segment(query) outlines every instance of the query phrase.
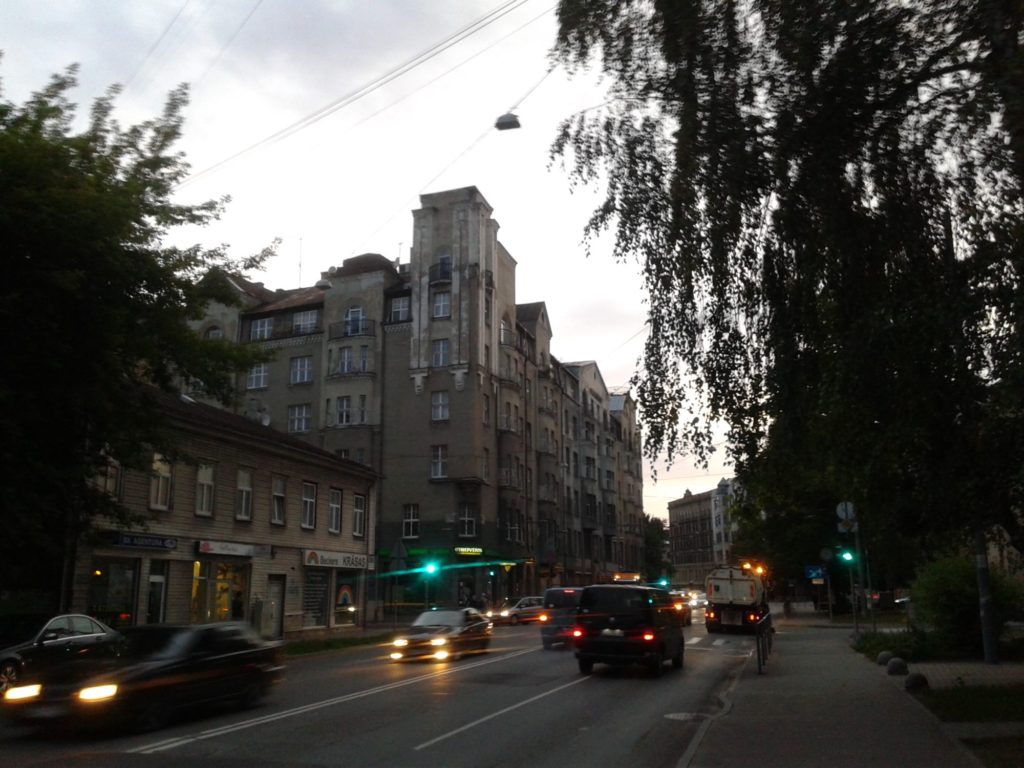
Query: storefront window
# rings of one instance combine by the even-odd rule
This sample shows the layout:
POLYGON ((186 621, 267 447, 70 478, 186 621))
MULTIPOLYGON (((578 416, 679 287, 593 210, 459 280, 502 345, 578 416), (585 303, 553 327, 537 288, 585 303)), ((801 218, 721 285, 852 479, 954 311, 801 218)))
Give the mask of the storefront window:
POLYGON ((328 585, 330 573, 328 569, 308 568, 305 573, 305 580, 303 592, 303 627, 327 626, 328 594, 328 585))
POLYGON ((95 558, 91 570, 88 613, 113 627, 129 626, 135 623, 134 608, 136 600, 139 563, 138 559, 120 558, 95 558))
POLYGON ((242 620, 246 618, 247 597, 249 592, 249 565, 245 563, 195 561, 193 566, 192 607, 190 619, 192 623, 203 623, 217 621, 242 620))
POLYGON ((351 625, 356 623, 357 617, 357 585, 354 577, 342 575, 346 572, 338 571, 336 577, 334 619, 335 625, 351 625))

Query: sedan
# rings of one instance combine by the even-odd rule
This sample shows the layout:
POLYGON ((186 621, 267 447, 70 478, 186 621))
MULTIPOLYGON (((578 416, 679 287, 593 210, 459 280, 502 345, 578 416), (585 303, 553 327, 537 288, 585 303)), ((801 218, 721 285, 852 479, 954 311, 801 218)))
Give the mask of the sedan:
POLYGON ((89 616, 78 614, 13 614, 0 617, 0 696, 27 674, 34 674, 67 662, 89 656, 113 655, 123 636, 118 631, 89 616))
POLYGON ((488 612, 493 621, 503 623, 510 623, 515 624, 539 621, 544 609, 544 599, 540 596, 529 596, 507 600, 498 608, 488 612))
POLYGON ((264 641, 245 623, 222 622, 213 624, 184 626, 155 625, 126 628, 120 656, 104 661, 83 660, 28 677, 4 693, 2 714, 16 723, 35 725, 64 724, 72 726, 124 726, 139 733, 164 726, 175 714, 215 702, 232 701, 243 707, 254 705, 279 678, 282 672, 280 643, 264 641))
POLYGON ((397 661, 412 659, 430 659, 441 660, 457 658, 465 653, 487 651, 492 635, 493 623, 474 608, 453 609, 433 609, 420 614, 406 631, 399 634, 392 643, 391 659, 397 661))

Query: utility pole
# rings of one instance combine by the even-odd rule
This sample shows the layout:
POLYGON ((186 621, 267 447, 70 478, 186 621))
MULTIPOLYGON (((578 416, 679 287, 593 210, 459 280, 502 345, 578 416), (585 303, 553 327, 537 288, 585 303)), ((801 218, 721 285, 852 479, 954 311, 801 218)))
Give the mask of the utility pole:
POLYGON ((993 602, 991 586, 991 579, 987 554, 987 543, 984 529, 980 524, 975 527, 974 535, 975 541, 975 557, 979 595, 979 606, 984 656, 985 664, 998 664, 998 644, 993 612, 993 602))

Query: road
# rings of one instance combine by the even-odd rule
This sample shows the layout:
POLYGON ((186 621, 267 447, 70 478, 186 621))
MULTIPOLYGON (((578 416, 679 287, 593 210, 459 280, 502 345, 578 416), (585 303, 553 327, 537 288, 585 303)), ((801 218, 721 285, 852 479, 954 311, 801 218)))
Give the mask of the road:
POLYGON ((747 636, 709 635, 697 620, 688 630, 684 668, 653 679, 644 669, 597 666, 592 676, 580 676, 572 651, 543 651, 535 625, 497 627, 490 652, 450 662, 390 663, 385 647, 369 647, 290 659, 285 679, 260 706, 250 710, 206 712, 152 734, 113 738, 49 737, 5 724, 0 725, 0 748, 5 766, 81 766, 111 768, 122 766, 388 766, 475 766, 551 768, 579 765, 675 768, 698 732, 701 722, 721 708, 720 696, 733 682, 754 646, 747 636))

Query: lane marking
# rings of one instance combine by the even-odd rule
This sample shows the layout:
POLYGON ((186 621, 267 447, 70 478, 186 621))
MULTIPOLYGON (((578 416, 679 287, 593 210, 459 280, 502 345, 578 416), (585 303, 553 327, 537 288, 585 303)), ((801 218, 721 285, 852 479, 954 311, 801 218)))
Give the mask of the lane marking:
POLYGON ((498 711, 421 744, 415 747, 413 751, 419 751, 477 726, 488 721, 565 689, 590 679, 589 676, 584 676, 553 689, 530 698, 521 702, 498 711))
POLYGON ((692 637, 687 641, 687 645, 690 645, 702 642, 702 638, 698 637, 692 637))
POLYGON ((537 652, 537 647, 508 653, 498 657, 486 659, 454 668, 448 668, 416 677, 379 686, 263 716, 203 731, 193 735, 172 738, 126 750, 125 753, 151 754, 272 722, 289 718, 343 703, 390 691, 425 681, 488 665, 529 653, 537 652))

